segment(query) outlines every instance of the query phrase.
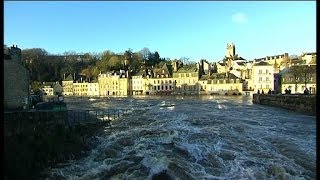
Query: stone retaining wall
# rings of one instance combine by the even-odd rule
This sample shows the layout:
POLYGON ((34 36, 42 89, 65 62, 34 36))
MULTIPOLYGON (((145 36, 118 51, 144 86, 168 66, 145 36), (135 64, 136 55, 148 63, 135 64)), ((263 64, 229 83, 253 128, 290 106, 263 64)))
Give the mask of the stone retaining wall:
POLYGON ((93 137, 104 129, 108 122, 96 120, 96 123, 85 123, 87 124, 76 123, 71 126, 67 126, 65 123, 65 118, 58 118, 58 116, 53 116, 53 113, 66 117, 67 111, 39 111, 32 114, 27 112, 15 112, 15 116, 11 116, 11 113, 6 113, 4 123, 4 158, 5 156, 4 179, 25 179, 26 176, 30 179, 46 179, 44 178, 40 178, 40 172, 46 168, 53 167, 58 163, 76 159, 82 156, 90 149, 90 145, 93 137))
POLYGON ((267 94, 253 94, 253 103, 264 105, 274 106, 283 108, 287 109, 310 115, 316 115, 316 95, 297 95, 267 94))

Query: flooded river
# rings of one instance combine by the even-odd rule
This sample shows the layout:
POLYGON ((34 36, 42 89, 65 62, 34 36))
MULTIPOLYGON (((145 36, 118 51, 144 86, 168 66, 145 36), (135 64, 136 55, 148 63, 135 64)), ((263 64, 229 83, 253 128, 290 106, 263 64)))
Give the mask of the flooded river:
POLYGON ((125 109, 126 113, 120 119, 112 122, 112 127, 106 127, 104 133, 97 138, 97 145, 86 157, 72 162, 67 165, 51 169, 47 179, 151 179, 157 177, 163 179, 306 179, 316 179, 316 118, 277 108, 252 104, 252 98, 241 96, 215 96, 175 97, 171 96, 151 97, 105 98, 98 98, 94 101, 90 101, 86 98, 69 101, 69 109, 99 109, 118 108, 125 109))

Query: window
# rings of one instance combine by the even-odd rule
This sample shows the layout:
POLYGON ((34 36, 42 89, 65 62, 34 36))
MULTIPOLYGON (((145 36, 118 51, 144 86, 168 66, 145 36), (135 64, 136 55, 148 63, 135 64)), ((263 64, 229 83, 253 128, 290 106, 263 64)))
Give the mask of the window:
POLYGON ((266 77, 266 81, 269 81, 269 77, 266 77))
POLYGON ((268 74, 268 70, 266 70, 266 74, 268 74))
POLYGON ((262 70, 259 70, 259 74, 262 74, 262 70))
POLYGON ((293 78, 291 77, 289 77, 289 81, 292 82, 293 80, 293 78))
POLYGON ((269 89, 269 84, 268 85, 267 83, 266 88, 269 89))
POLYGON ((262 81, 262 77, 259 77, 259 82, 262 81))

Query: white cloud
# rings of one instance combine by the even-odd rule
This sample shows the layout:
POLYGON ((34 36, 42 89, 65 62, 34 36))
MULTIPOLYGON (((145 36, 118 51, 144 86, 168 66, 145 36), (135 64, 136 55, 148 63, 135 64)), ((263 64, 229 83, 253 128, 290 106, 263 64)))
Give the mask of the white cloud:
POLYGON ((242 13, 236 13, 232 15, 232 21, 235 23, 241 24, 246 23, 248 22, 248 18, 247 18, 246 14, 242 13))

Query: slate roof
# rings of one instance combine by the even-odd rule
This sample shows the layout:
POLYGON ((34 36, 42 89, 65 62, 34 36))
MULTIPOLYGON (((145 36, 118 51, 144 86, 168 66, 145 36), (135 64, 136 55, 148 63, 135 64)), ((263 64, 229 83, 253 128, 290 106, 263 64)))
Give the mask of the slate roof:
POLYGON ((226 73, 216 73, 212 74, 209 78, 209 79, 229 79, 230 77, 230 79, 240 79, 238 77, 231 73, 229 73, 229 77, 226 75, 226 73))
POLYGON ((57 82, 43 82, 44 87, 45 86, 49 86, 53 87, 56 83, 57 82))
POLYGON ((272 66, 270 64, 265 61, 262 61, 255 63, 254 66, 272 66))
POLYGON ((131 75, 134 76, 145 76, 146 74, 145 69, 140 69, 139 71, 131 75))
POLYGON ((66 81, 73 81, 73 79, 72 74, 69 74, 65 80, 66 81))
POLYGON ((218 62, 218 64, 222 65, 220 66, 225 66, 226 64, 227 63, 222 63, 218 62))
POLYGON ((177 73, 186 73, 197 72, 198 70, 196 64, 191 64, 189 65, 184 65, 180 68, 178 69, 177 73))
POLYGON ((242 66, 246 65, 246 62, 236 62, 237 64, 242 66))
POLYGON ((161 68, 154 68, 153 71, 155 75, 160 75, 169 74, 167 75, 172 76, 172 65, 169 65, 165 63, 161 68))

